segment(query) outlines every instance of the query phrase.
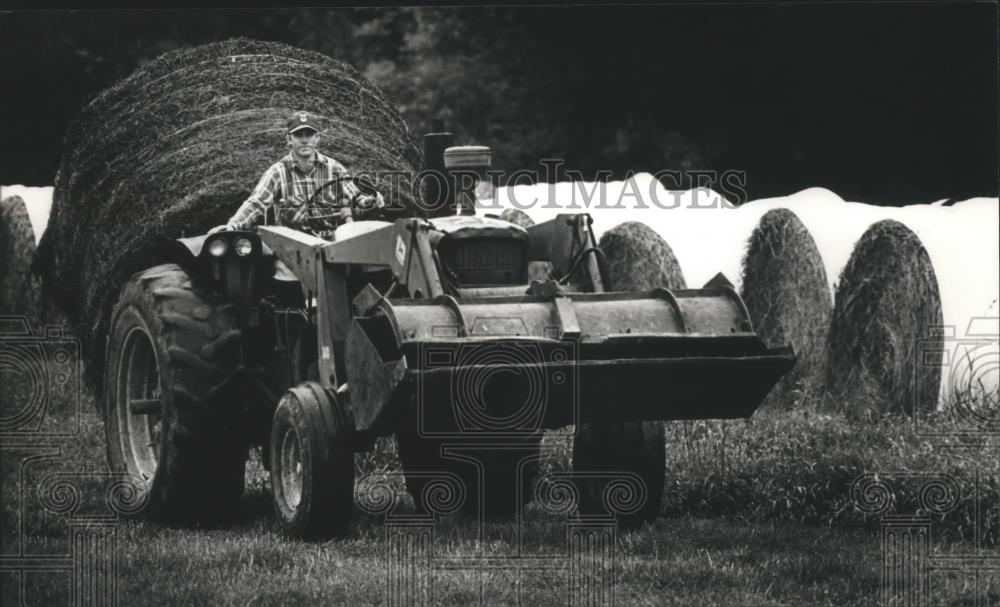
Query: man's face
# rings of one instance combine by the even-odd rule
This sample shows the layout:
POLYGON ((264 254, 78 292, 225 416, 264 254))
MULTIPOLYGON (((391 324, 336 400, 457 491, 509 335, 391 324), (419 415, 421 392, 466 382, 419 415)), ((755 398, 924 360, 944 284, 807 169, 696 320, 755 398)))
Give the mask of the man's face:
POLYGON ((290 145, 294 156, 301 158, 311 158, 315 152, 319 139, 318 133, 312 129, 305 128, 296 131, 288 135, 290 145))

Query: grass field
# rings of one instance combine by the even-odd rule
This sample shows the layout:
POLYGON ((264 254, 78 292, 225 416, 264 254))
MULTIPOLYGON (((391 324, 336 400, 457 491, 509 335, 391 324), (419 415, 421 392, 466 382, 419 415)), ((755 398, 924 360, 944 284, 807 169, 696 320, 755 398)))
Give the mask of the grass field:
MULTIPOLYGON (((1000 461, 995 443, 970 447, 940 446, 908 419, 855 420, 813 413, 764 411, 748 422, 668 423, 668 474, 664 508, 654 525, 616 535, 603 563, 616 605, 878 605, 882 559, 879 516, 861 511, 851 485, 864 474, 880 473, 878 487, 888 487, 883 514, 925 514, 931 527, 931 555, 972 555, 997 559, 992 571, 933 572, 929 588, 931 605, 1000 605, 1000 502, 998 488, 1000 461), (943 477, 947 495, 927 498, 927 487, 943 477)), ((389 598, 389 537, 397 528, 379 516, 357 511, 354 535, 344 542, 304 543, 286 540, 272 530, 268 481, 256 454, 251 454, 241 520, 228 528, 207 530, 174 529, 128 519, 116 526, 117 594, 120 605, 190 605, 384 604, 389 598)), ((67 433, 67 438, 4 438, 2 540, 3 555, 69 554, 69 521, 108 513, 102 425, 85 397, 79 417, 66 410, 51 411, 39 430, 67 433), (51 474, 72 474, 77 490, 51 491, 51 474), (31 460, 48 451, 52 457, 31 460)), ((442 517, 433 529, 433 604, 567 604, 569 594, 567 520, 530 504, 519 525, 512 522, 480 524, 461 514, 442 517), (510 564, 510 554, 520 554, 520 573, 499 566, 477 573, 475 563, 510 564)), ((71 575, 68 571, 0 572, 0 604, 69 604, 71 575)), ((359 476, 398 471, 392 439, 385 439, 378 454, 357 456, 359 476)), ((569 442, 552 435, 546 439, 545 472, 563 471, 569 467, 569 442)), ((945 419, 930 420, 934 428, 962 430, 945 419)), ((397 512, 411 515, 412 503, 404 495, 397 512)))

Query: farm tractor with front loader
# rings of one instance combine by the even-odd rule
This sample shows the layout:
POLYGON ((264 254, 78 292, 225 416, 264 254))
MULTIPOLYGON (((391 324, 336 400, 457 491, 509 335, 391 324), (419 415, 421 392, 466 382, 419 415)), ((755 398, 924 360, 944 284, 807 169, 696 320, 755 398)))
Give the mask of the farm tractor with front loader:
MULTIPOLYGON (((279 224, 180 239, 164 263, 137 273, 122 289, 111 316, 105 372, 107 450, 112 469, 142 480, 144 514, 158 520, 195 524, 221 523, 237 513, 250 446, 258 446, 270 475, 276 521, 287 535, 301 538, 340 537, 349 532, 355 494, 355 453, 374 450, 377 437, 395 435, 406 487, 420 512, 434 511, 433 484, 441 478, 460 482, 461 509, 482 516, 510 516, 531 500, 544 430, 573 427, 573 481, 580 513, 614 515, 621 524, 634 525, 656 517, 665 485, 664 420, 749 418, 779 378, 795 364, 790 348, 770 348, 755 334, 742 299, 721 275, 700 289, 617 292, 586 213, 568 214, 525 228, 492 216, 456 214, 455 193, 449 189, 451 215, 430 217, 420 211, 391 221, 347 221, 330 240, 279 224), (607 490, 616 477, 636 479, 645 498, 628 512, 609 510, 607 490), (529 280, 529 267, 548 269, 539 279, 529 280)), ((425 136, 425 148, 444 173, 488 168, 488 148, 441 145, 443 133, 425 136)), ((361 189, 372 183, 354 178, 361 189)))

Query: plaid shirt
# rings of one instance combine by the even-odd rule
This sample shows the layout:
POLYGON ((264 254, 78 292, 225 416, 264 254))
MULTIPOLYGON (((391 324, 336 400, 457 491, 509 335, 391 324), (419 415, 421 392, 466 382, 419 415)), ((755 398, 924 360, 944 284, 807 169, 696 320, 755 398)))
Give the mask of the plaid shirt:
MULTIPOLYGON (((307 173, 302 171, 295 159, 290 153, 267 169, 252 193, 229 220, 228 225, 234 229, 248 229, 275 203, 276 224, 297 227, 293 218, 301 209, 302 205, 311 198, 318 188, 340 174, 347 173, 346 168, 335 160, 316 151, 313 169, 307 173)), ((324 189, 314 204, 305 211, 311 225, 333 229, 341 222, 340 217, 326 217, 341 210, 333 206, 349 203, 354 209, 354 215, 359 214, 358 206, 365 210, 384 207, 384 201, 381 194, 375 197, 362 193, 350 179, 343 179, 338 187, 334 186, 324 189)))

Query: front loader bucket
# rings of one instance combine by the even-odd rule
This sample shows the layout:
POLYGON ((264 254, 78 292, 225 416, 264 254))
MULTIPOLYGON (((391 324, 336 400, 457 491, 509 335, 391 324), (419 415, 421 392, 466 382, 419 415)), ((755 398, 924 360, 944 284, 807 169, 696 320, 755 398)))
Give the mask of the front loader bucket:
POLYGON ((743 303, 729 286, 694 290, 657 290, 635 293, 559 293, 549 297, 531 296, 461 298, 443 297, 433 301, 380 299, 368 308, 366 317, 356 319, 348 339, 348 379, 356 422, 363 429, 382 424, 415 423, 421 432, 470 432, 505 433, 557 427, 581 422, 743 418, 751 416, 777 381, 794 366, 795 358, 790 348, 768 348, 752 330, 743 303))

